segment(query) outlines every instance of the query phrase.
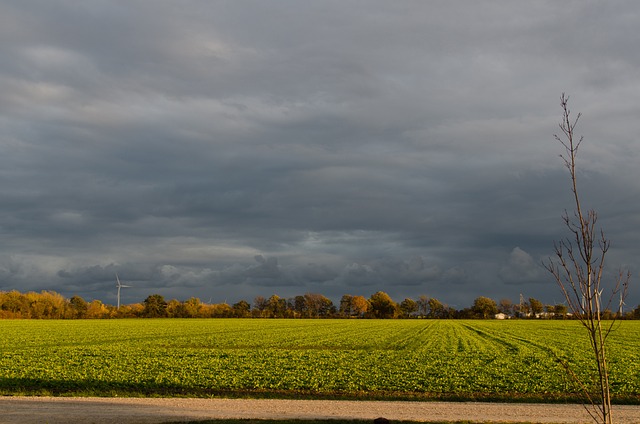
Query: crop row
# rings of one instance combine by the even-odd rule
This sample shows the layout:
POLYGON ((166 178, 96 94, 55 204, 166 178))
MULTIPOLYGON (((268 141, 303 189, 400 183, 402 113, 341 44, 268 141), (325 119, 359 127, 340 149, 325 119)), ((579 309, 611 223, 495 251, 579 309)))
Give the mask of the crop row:
MULTIPOLYGON (((0 341, 0 393, 94 393, 98 394, 163 393, 181 393, 194 395, 262 392, 358 395, 370 393, 391 393, 423 396, 471 398, 476 397, 563 398, 576 389, 558 362, 559 358, 570 363, 578 374, 586 377, 593 368, 583 331, 576 322, 544 321, 462 321, 428 320, 387 321, 349 320, 129 320, 107 321, 30 321, 1 321, 3 337, 0 341)), ((622 322, 610 338, 610 360, 614 397, 640 399, 640 322, 622 322)))

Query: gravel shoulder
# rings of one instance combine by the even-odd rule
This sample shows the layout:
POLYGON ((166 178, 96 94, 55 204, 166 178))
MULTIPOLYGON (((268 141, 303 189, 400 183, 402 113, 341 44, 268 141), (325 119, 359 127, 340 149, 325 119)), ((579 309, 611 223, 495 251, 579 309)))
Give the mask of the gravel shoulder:
MULTIPOLYGON (((512 422, 547 423, 587 423, 592 421, 582 405, 488 403, 352 401, 248 399, 116 398, 11 397, 0 397, 0 423, 14 423, 31 424, 40 423, 59 424, 90 423, 155 424, 171 422, 227 418, 294 419, 363 419, 372 420, 378 417, 384 417, 393 420, 437 421, 512 422)), ((614 420, 618 423, 640 423, 640 406, 616 405, 614 420)))

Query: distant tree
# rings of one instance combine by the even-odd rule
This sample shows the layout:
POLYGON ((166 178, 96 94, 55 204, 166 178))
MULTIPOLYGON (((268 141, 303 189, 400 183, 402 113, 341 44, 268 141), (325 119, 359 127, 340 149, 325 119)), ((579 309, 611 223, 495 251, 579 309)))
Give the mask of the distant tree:
POLYGON ((192 297, 187 300, 183 302, 183 306, 184 312, 185 317, 192 318, 199 317, 201 312, 202 303, 199 298, 192 297))
POLYGON ((568 310, 567 306, 563 304, 556 304, 554 307, 554 317, 563 319, 566 318, 566 317, 568 310))
POLYGON ((425 295, 420 295, 417 301, 418 307, 418 312, 420 316, 425 317, 427 316, 429 309, 429 297, 425 295))
POLYGON ((116 317, 121 318, 138 318, 143 317, 144 307, 143 303, 135 303, 133 304, 121 305, 120 309, 117 309, 116 313, 116 317))
POLYGON ((461 310, 457 311, 456 318, 459 319, 470 319, 479 318, 479 316, 473 311, 472 307, 466 307, 468 308, 464 308, 461 310))
POLYGON ((0 293, 0 310, 4 312, 3 316, 10 318, 30 318, 30 309, 29 304, 24 295, 16 290, 12 290, 12 291, 0 293))
POLYGON ((171 299, 166 306, 166 316, 172 318, 186 318, 186 312, 183 303, 175 299, 171 299))
POLYGON ((173 318, 192 318, 199 317, 207 314, 202 314, 202 305, 199 299, 193 297, 186 301, 182 302, 175 299, 170 300, 167 304, 167 316, 173 318))
POLYGON ((162 295, 154 294, 147 297, 144 301, 144 316, 148 318, 158 318, 167 316, 167 303, 162 295))
POLYGON ((86 314, 86 318, 95 319, 107 318, 109 315, 109 311, 107 307, 99 300, 95 299, 88 303, 86 314))
POLYGON ((24 294, 26 301, 29 306, 29 314, 30 318, 39 319, 56 319, 63 318, 66 305, 66 301, 63 296, 55 292, 49 291, 42 291, 41 293, 31 292, 24 294))
POLYGON ((418 303, 412 299, 410 298, 406 298, 400 303, 399 308, 404 318, 409 317, 413 314, 418 311, 418 303))
POLYGON ((46 305, 46 314, 47 318, 53 319, 57 319, 64 318, 65 312, 66 307, 67 309, 67 300, 60 294, 56 292, 50 291, 43 291, 42 294, 43 301, 46 305))
POLYGON ((512 301, 508 298, 504 298, 499 301, 499 307, 498 305, 499 312, 501 312, 507 315, 509 315, 513 314, 513 310, 514 306, 512 301))
POLYGON ((611 309, 607 308, 608 309, 604 309, 601 313, 601 319, 604 320, 614 320, 618 317, 613 312, 611 309))
POLYGON ((370 308, 370 304, 368 300, 364 297, 359 295, 355 295, 352 299, 352 315, 358 317, 362 317, 368 312, 370 308))
POLYGON ((81 319, 86 317, 88 307, 88 303, 80 296, 75 295, 70 298, 69 303, 69 308, 71 313, 71 317, 77 319, 81 319))
POLYGON ((215 317, 216 313, 216 307, 217 305, 213 303, 202 303, 202 304, 199 309, 199 312, 198 317, 201 318, 211 318, 215 317))
POLYGON ((430 318, 444 318, 445 311, 446 309, 444 304, 437 299, 432 297, 432 298, 428 299, 428 305, 429 311, 427 315, 430 318))
POLYGON ((397 305, 386 292, 379 291, 373 294, 369 300, 369 303, 371 307, 370 311, 372 315, 376 318, 395 318, 397 314, 397 305))
POLYGON ((301 316, 295 310, 295 298, 287 298, 285 304, 286 302, 286 306, 285 317, 288 318, 298 318, 301 316))
POLYGON ((347 317, 351 317, 352 315, 352 306, 353 296, 348 294, 344 294, 341 298, 339 306, 339 312, 341 316, 347 317))
POLYGON ((471 310, 476 317, 484 319, 493 318, 498 312, 497 304, 494 300, 484 296, 480 296, 474 300, 471 310))
POLYGON ((534 317, 538 317, 544 310, 544 304, 540 301, 530 296, 529 300, 529 304, 530 310, 534 317))
POLYGON ((234 312, 232 307, 226 303, 217 304, 209 305, 209 313, 212 318, 228 318, 233 317, 234 312))
POLYGON ((304 317, 307 313, 307 302, 305 296, 301 295, 298 295, 293 298, 292 305, 293 303, 292 307, 294 312, 294 315, 298 317, 304 317))
POLYGON ((308 293, 304 295, 305 300, 306 310, 305 316, 314 318, 319 317, 326 317, 332 314, 335 310, 333 303, 331 300, 320 294, 312 293, 308 293))
POLYGON ((252 316, 258 317, 262 317, 266 314, 265 310, 267 307, 267 300, 262 296, 256 296, 254 299, 252 312, 252 316))
POLYGON ((245 318, 250 316, 250 311, 251 307, 249 303, 244 300, 242 300, 232 305, 233 313, 234 316, 238 318, 245 318))
POLYGON ((348 317, 361 317, 368 311, 369 307, 369 301, 362 296, 346 294, 341 297, 339 309, 338 311, 341 316, 348 317))
POLYGON ((286 299, 281 299, 278 295, 274 294, 266 300, 266 306, 265 310, 267 314, 266 316, 272 318, 283 318, 286 308, 286 299))
POLYGON ((443 317, 441 318, 447 318, 451 319, 452 318, 456 318, 457 314, 457 313, 456 309, 450 306, 446 306, 444 311, 443 313, 443 317))

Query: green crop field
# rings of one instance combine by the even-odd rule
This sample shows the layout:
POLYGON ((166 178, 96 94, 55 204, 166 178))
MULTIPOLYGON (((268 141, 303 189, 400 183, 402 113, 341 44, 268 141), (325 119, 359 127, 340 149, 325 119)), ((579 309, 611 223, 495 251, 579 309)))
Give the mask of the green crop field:
MULTIPOLYGON (((452 399, 558 401, 575 400, 575 388, 556 358, 567 360, 578 374, 585 376, 593 369, 583 329, 574 321, 344 320, 159 319, 155 320, 134 319, 130 320, 0 320, 0 394, 39 394, 120 396, 143 395, 184 396, 239 396, 452 399)), ((618 402, 640 402, 640 321, 619 322, 610 339, 611 378, 614 397, 618 402)))

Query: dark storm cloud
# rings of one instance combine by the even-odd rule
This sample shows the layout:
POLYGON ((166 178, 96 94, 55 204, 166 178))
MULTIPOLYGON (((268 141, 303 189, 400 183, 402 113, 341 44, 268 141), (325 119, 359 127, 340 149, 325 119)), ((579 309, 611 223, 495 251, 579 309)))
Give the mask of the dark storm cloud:
MULTIPOLYGON (((515 298, 521 293, 548 301, 558 290, 540 265, 563 233, 561 214, 570 204, 568 178, 552 136, 558 129, 560 92, 572 94, 571 108, 584 113, 579 131, 587 136, 579 156, 585 201, 600 212, 602 224, 613 242, 610 265, 637 269, 638 149, 640 90, 637 23, 640 17, 636 3, 556 2, 375 2, 363 6, 355 2, 108 2, 27 1, 0 3, 0 184, 1 206, 0 290, 53 290, 114 302, 115 273, 135 287, 127 289, 127 301, 139 301, 153 292, 183 299, 193 296, 230 301, 275 293, 283 297, 315 291, 335 298, 345 293, 368 295, 381 289, 396 297, 428 294, 464 308, 478 295, 515 298)), ((630 302, 639 302, 636 289, 630 302)))

